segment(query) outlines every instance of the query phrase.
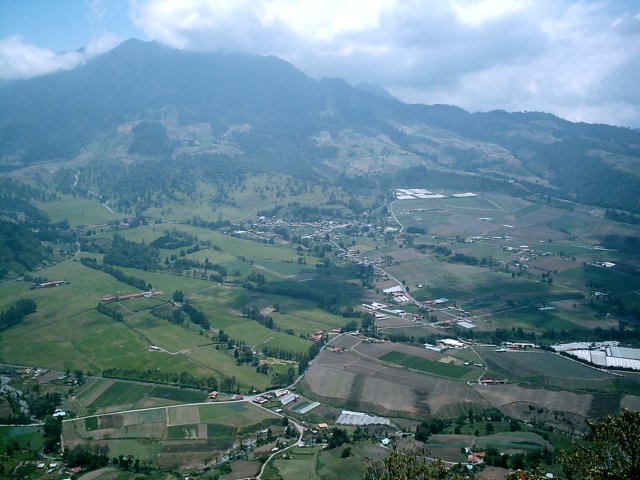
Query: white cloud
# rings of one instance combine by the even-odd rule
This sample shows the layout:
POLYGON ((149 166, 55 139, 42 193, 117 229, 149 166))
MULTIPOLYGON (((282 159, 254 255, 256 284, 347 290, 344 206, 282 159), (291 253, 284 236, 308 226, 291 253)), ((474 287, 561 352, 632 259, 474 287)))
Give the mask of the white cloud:
POLYGON ((95 38, 82 50, 70 52, 58 53, 26 43, 19 34, 0 39, 0 79, 5 79, 27 78, 54 72, 60 70, 70 70, 84 63, 90 58, 110 50, 122 40, 112 35, 103 35, 95 38))
POLYGON ((107 12, 107 10, 103 0, 87 0, 86 4, 88 11, 87 17, 90 23, 94 24, 100 21, 104 17, 107 12))
POLYGON ((132 0, 131 15, 134 22, 148 37, 178 48, 274 54, 290 61, 310 75, 342 77, 351 82, 367 81, 381 83, 405 101, 457 104, 471 110, 501 108, 509 110, 544 110, 574 119, 640 125, 640 101, 628 82, 617 78, 637 78, 640 53, 640 15, 631 4, 622 5, 613 1, 555 0, 460 0, 438 1, 404 0, 240 0, 233 2, 218 0, 132 0))

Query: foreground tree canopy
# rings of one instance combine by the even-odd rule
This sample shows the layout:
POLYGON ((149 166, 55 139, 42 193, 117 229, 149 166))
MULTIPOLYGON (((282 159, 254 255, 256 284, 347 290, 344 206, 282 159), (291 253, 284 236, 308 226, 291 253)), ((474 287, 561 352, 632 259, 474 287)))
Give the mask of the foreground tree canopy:
MULTIPOLYGON (((635 412, 623 409, 619 415, 606 417, 594 422, 588 422, 592 430, 586 442, 576 443, 571 450, 564 452, 561 460, 566 476, 572 480, 605 480, 640 479, 640 411, 635 412)), ((394 450, 385 458, 369 462, 362 476, 364 480, 456 480, 464 478, 448 469, 443 462, 430 460, 426 451, 420 450, 394 450)), ((543 469, 537 467, 529 471, 517 471, 509 474, 506 480, 547 480, 543 469)))
POLYGON ((427 459, 427 452, 423 450, 417 450, 393 450, 386 458, 370 462, 363 473, 362 479, 367 480, 460 480, 464 477, 451 473, 441 460, 433 461, 427 459))
POLYGON ((592 430, 589 443, 577 445, 569 452, 565 453, 562 462, 567 476, 572 479, 601 480, 640 479, 640 412, 623 409, 619 415, 606 417, 598 421, 589 423, 592 430))

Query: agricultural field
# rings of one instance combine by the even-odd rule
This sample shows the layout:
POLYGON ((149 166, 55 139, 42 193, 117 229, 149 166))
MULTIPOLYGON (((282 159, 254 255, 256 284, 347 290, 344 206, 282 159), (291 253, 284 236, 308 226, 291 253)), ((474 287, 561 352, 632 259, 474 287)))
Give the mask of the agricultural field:
POLYGON ((63 437, 66 445, 70 447, 88 442, 108 446, 110 455, 132 455, 142 462, 164 468, 179 465, 183 468, 195 468, 204 466, 213 462, 235 447, 242 440, 246 441, 253 437, 253 433, 274 423, 281 422, 278 416, 247 402, 217 403, 188 406, 171 406, 84 417, 63 421, 63 437))
POLYGON ((81 409, 77 414, 96 414, 133 409, 172 405, 183 403, 194 403, 206 401, 206 394, 202 391, 157 385, 149 385, 111 380, 90 380, 78 393, 75 397, 76 403, 71 401, 70 405, 81 405, 81 409))
POLYGON ((614 379, 613 375, 592 368, 552 352, 542 351, 497 352, 490 348, 476 348, 478 353, 485 363, 489 371, 489 375, 498 378, 505 378, 514 383, 528 384, 574 390, 608 391, 614 379))
POLYGON ((458 379, 469 376, 470 373, 473 373, 471 369, 455 365, 453 361, 451 362, 441 361, 437 362, 406 354, 399 352, 390 352, 380 357, 380 360, 393 363, 408 368, 412 370, 416 370, 430 374, 447 378, 458 379))
POLYGON ((622 402, 628 397, 633 398, 638 397, 617 394, 599 393, 580 393, 557 389, 524 387, 515 385, 475 385, 475 391, 506 415, 516 418, 524 418, 532 422, 541 421, 546 424, 564 431, 581 431, 584 427, 584 420, 614 414, 619 411, 622 402))
POLYGON ((339 354, 325 351, 321 353, 305 376, 302 386, 305 395, 315 400, 357 411, 369 411, 388 416, 419 418, 428 415, 436 415, 448 418, 456 417, 462 412, 467 412, 471 409, 481 410, 489 406, 471 387, 464 382, 429 375, 399 367, 394 368, 368 357, 364 358, 349 352, 339 354))
MULTIPOLYGON (((629 310, 640 305, 637 254, 592 248, 636 232, 635 227, 617 225, 583 208, 569 210, 494 193, 476 197, 390 202, 399 227, 384 209, 361 222, 348 218, 333 222, 276 221, 284 235, 267 244, 257 240, 275 218, 256 219, 257 211, 299 202, 302 210, 334 196, 336 209, 347 210, 348 195, 339 188, 300 188, 295 194, 271 185, 273 176, 248 177, 228 193, 233 200, 224 205, 210 203, 211 187, 199 183, 200 198, 185 196, 183 204, 147 211, 158 213, 155 221, 128 229, 118 223, 125 215, 111 212, 96 199, 65 197, 41 205, 53 220, 62 220, 67 209, 69 223, 82 228, 98 251, 58 252, 66 261, 45 267, 39 274, 50 280, 64 279, 69 283, 50 289, 32 289, 30 281, 0 283, 0 310, 26 297, 36 301, 38 310, 0 335, 1 362, 83 372, 89 377, 61 405, 81 417, 64 423, 65 444, 72 447, 84 443, 108 445, 110 456, 129 455, 168 471, 204 467, 255 436, 255 432, 279 421, 278 416, 248 403, 225 403, 231 392, 271 391, 281 375, 297 375, 298 359, 312 360, 297 387, 301 400, 284 408, 288 415, 313 423, 335 421, 342 408, 381 415, 410 430, 420 421, 432 418, 450 420, 496 408, 512 418, 545 423, 564 432, 582 432, 585 420, 616 412, 623 407, 640 408, 637 382, 629 377, 615 377, 545 351, 497 353, 494 347, 433 352, 416 345, 391 342, 380 343, 345 334, 329 343, 343 352, 324 350, 313 360, 305 356, 318 348, 309 336, 363 321, 362 302, 394 301, 379 291, 401 281, 417 302, 400 306, 408 314, 377 322, 379 336, 405 335, 407 343, 426 337, 488 338, 498 328, 523 334, 617 328, 627 317, 608 314, 605 299, 593 297, 595 291, 621 296, 629 310), (107 304, 112 314, 95 310, 103 296, 132 294, 141 290, 80 262, 79 258, 90 257, 102 263, 116 235, 145 246, 172 232, 199 246, 159 248, 159 263, 147 269, 118 266, 118 271, 163 292, 150 298, 132 298, 107 304), (195 378, 216 380, 197 389, 130 381, 99 378, 106 370, 163 375, 187 373, 195 378), (448 320, 466 316, 478 326, 470 331, 436 329, 430 322, 448 320), (211 229, 194 226, 194 216, 211 221, 235 219, 235 223, 211 229), (508 385, 478 385, 478 378, 508 379, 508 385), (425 307, 417 303, 442 297, 450 299, 445 305, 425 307), (206 319, 206 326, 185 313, 189 304, 206 319), (314 400, 322 405, 303 416, 295 412, 314 400), (223 391, 217 402, 201 404, 212 389, 223 391), (244 346, 250 349, 249 361, 238 358, 244 346), (594 262, 615 261, 617 266, 608 269, 594 262), (173 270, 172 264, 181 258, 187 267, 173 270), (375 261, 379 270, 354 264, 375 261), (427 314, 425 320, 413 320, 411 313, 427 314), (401 233, 388 233, 388 226, 403 228, 401 233), (224 269, 223 278, 208 275, 224 269)), ((351 458, 340 459, 341 449, 292 448, 291 458, 275 457, 264 478, 308 478, 316 480, 359 477, 364 459, 382 452, 377 446, 354 444, 351 458)), ((549 446, 539 436, 500 433, 478 438, 476 446, 495 445, 512 452, 549 446)), ((433 438, 433 453, 455 462, 465 460, 460 451, 471 426, 463 434, 433 438)), ((253 476, 257 464, 248 460, 237 469, 253 476)))
POLYGON ((101 203, 97 197, 91 198, 78 198, 65 195, 56 200, 49 202, 37 203, 38 208, 42 209, 48 215, 52 222, 58 222, 67 220, 72 227, 81 226, 103 225, 110 221, 123 219, 126 216, 116 211, 110 211, 101 203))

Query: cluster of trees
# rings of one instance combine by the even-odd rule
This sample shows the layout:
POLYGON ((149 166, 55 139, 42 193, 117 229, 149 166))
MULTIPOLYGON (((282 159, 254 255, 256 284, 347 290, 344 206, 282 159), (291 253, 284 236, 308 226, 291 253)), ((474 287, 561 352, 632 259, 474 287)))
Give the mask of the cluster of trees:
POLYGON ((54 413, 55 409, 59 406, 62 400, 61 396, 58 392, 47 393, 44 395, 39 395, 35 392, 26 396, 26 399, 31 415, 41 419, 54 413))
MULTIPOLYGON (((264 290, 265 286, 266 286, 266 282, 265 278, 263 274, 253 271, 248 275, 247 275, 245 280, 242 284, 243 287, 249 290, 260 290, 258 291, 264 290)), ((244 260, 243 256, 240 260, 244 260)))
POLYGON ((291 385, 295 380, 296 373, 294 368, 290 367, 285 373, 277 372, 274 375, 271 383, 273 387, 283 387, 291 385))
POLYGON ((257 307, 244 307, 242 311, 242 315, 246 317, 256 321, 267 328, 272 329, 276 326, 275 325, 272 317, 267 315, 262 314, 257 307))
POLYGON ((640 224, 640 215, 633 214, 624 212, 611 209, 606 209, 605 214, 605 218, 615 221, 632 224, 640 224))
POLYGON ((130 380, 142 381, 152 383, 176 385, 184 388, 209 389, 215 389, 219 386, 216 378, 212 376, 204 378, 194 376, 187 372, 175 373, 177 372, 162 372, 158 370, 143 370, 116 368, 102 370, 103 377, 130 380))
POLYGON ((55 452, 59 451, 59 445, 62 428, 62 417, 54 417, 49 415, 44 418, 43 432, 44 442, 43 449, 45 453, 55 452))
POLYGON ((33 300, 28 298, 19 300, 5 310, 0 313, 0 331, 1 331, 19 323, 28 315, 35 312, 37 308, 36 302, 33 300))
POLYGON ((205 330, 209 330, 211 326, 206 316, 202 311, 198 310, 189 302, 185 301, 182 306, 182 310, 187 314, 192 322, 198 325, 205 330))
POLYGON ((120 270, 105 264, 100 265, 95 258, 84 257, 79 260, 86 267, 101 271, 110 275, 117 280, 132 286, 141 290, 148 290, 152 289, 152 285, 145 282, 146 281, 126 274, 120 270))
POLYGON ((275 358, 294 361, 299 361, 306 356, 305 354, 298 352, 272 347, 268 345, 263 345, 261 349, 262 354, 275 358))
POLYGON ((298 364, 298 368, 299 374, 304 373, 308 367, 309 362, 319 354, 323 346, 327 340, 326 334, 320 342, 314 342, 308 351, 307 355, 306 355, 299 359, 298 364))
POLYGON ((132 455, 125 456, 121 454, 116 458, 111 459, 114 466, 118 466, 124 470, 128 472, 131 468, 136 473, 142 472, 143 473, 149 473, 149 465, 146 463, 144 463, 141 468, 140 460, 132 455))
MULTIPOLYGON (((195 216, 186 221, 187 225, 191 225, 212 230, 217 230, 221 228, 227 227, 231 224, 230 220, 225 220, 209 221, 197 216, 195 216)), ((221 252, 223 250, 221 248, 216 246, 212 246, 213 249, 221 252)))
POLYGON ((162 156, 170 156, 173 150, 173 143, 167 135, 167 131, 163 124, 155 122, 144 121, 135 126, 132 130, 133 136, 133 140, 129 147, 129 152, 143 155, 162 156))
POLYGON ((251 347, 244 345, 238 345, 234 350, 233 354, 239 366, 241 363, 256 364, 253 366, 258 366, 258 361, 257 357, 253 353, 253 351, 251 347))
POLYGON ((427 421, 422 422, 416 426, 415 439, 419 441, 426 442, 430 435, 435 434, 439 434, 446 428, 448 424, 443 420, 438 418, 434 418, 434 419, 427 421))
POLYGON ((159 265, 159 253, 157 249, 147 245, 134 242, 126 239, 120 235, 116 234, 113 237, 111 247, 106 252, 103 259, 104 263, 121 266, 146 270, 156 269, 159 265))
POLYGON ((4 392, 1 396, 8 404, 10 409, 10 413, 0 416, 0 424, 8 424, 13 425, 26 424, 30 423, 30 418, 22 411, 22 407, 20 403, 20 397, 15 392, 4 392))
POLYGON ((155 248, 172 250, 187 247, 196 243, 197 239, 195 236, 176 230, 155 239, 149 245, 155 248))
POLYGON ((32 270, 41 263, 46 256, 45 250, 42 246, 40 241, 33 233, 30 229, 23 225, 15 222, 0 220, 0 276, 4 276, 14 271, 32 270))
POLYGON ((346 443, 350 443, 350 439, 347 430, 334 427, 330 431, 329 439, 327 449, 332 449, 341 446, 346 443))
POLYGON ((121 311, 114 307, 102 303, 98 303, 96 307, 97 311, 106 315, 110 317, 119 322, 124 321, 124 316, 121 311))
POLYGON ((109 463, 108 453, 109 451, 107 446, 97 444, 92 446, 88 445, 77 445, 70 449, 69 447, 65 447, 63 453, 63 461, 68 468, 80 467, 85 468, 88 470, 96 470, 105 466, 109 463))
POLYGON ((525 453, 513 453, 515 454, 500 453, 497 448, 490 446, 486 450, 485 463, 490 466, 494 466, 513 469, 514 470, 530 470, 536 468, 541 464, 552 465, 556 462, 556 456, 546 448, 529 451, 525 453))

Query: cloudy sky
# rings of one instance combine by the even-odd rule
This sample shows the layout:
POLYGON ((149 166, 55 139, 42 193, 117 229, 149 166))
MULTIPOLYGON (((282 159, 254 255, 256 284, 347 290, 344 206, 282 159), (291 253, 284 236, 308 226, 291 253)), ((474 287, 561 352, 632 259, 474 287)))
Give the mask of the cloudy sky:
POLYGON ((600 122, 640 128, 640 0, 241 0, 0 0, 0 79, 24 78, 75 67, 131 37, 156 41, 179 49, 272 54, 289 61, 312 77, 340 77, 354 84, 364 81, 378 83, 405 102, 454 104, 470 110, 546 111, 574 121, 600 122))

